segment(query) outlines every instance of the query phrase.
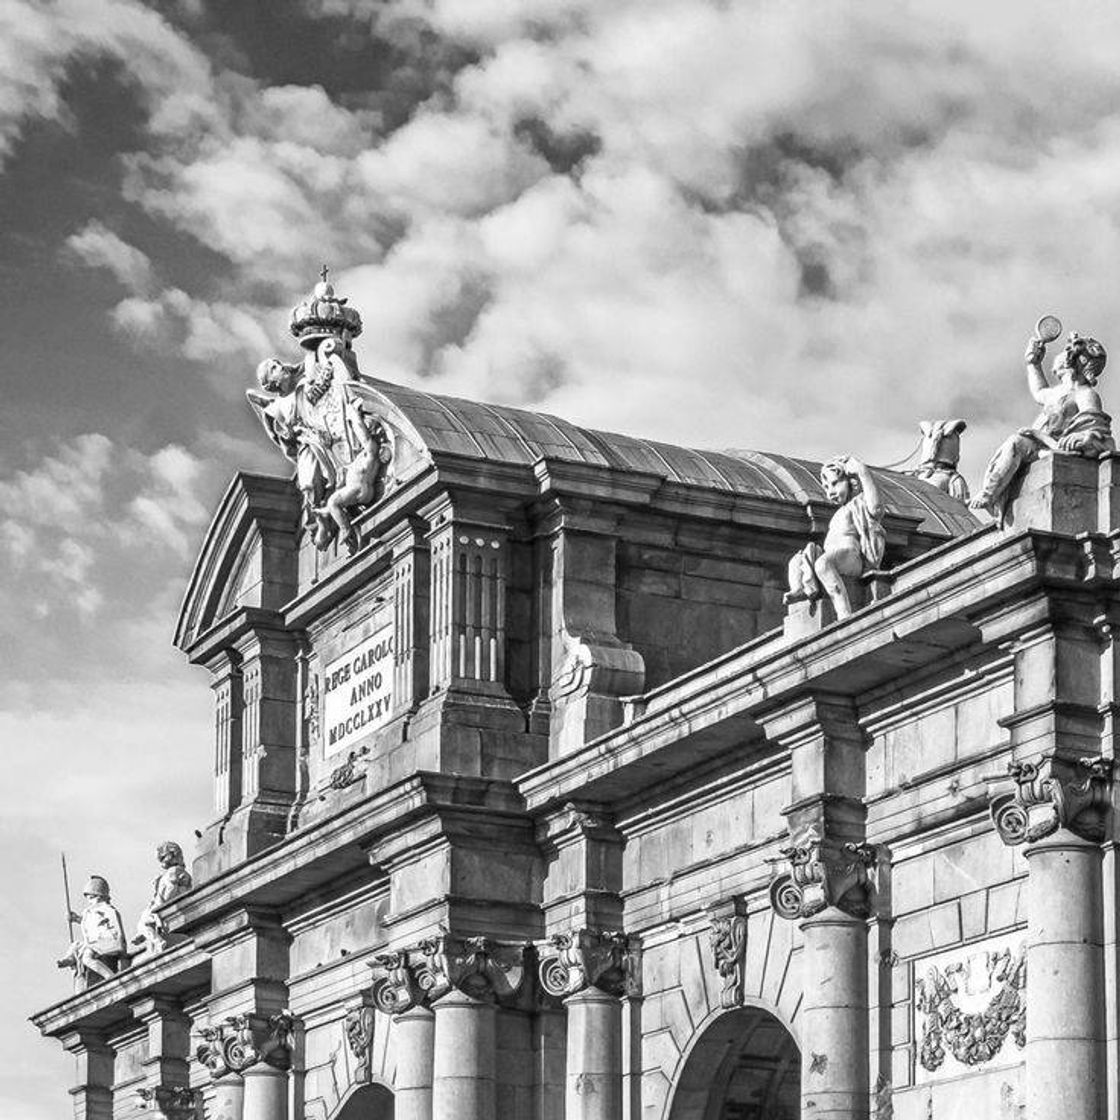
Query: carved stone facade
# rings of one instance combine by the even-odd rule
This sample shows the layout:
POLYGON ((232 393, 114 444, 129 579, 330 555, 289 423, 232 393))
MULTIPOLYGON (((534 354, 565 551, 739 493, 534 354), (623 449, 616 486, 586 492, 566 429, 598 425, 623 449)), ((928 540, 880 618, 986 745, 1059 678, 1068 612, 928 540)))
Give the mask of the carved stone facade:
POLYGON ((699 451, 582 429, 552 416, 440 397, 365 377, 348 346, 358 321, 324 291, 297 310, 303 364, 266 371, 270 431, 303 477, 238 475, 221 501, 185 597, 175 642, 214 688, 213 817, 200 823, 191 888, 157 908, 169 942, 35 1015, 35 1024, 74 1056, 77 1120, 117 1120, 193 1107, 203 1120, 703 1120, 758 1116, 912 1120, 961 1115, 1091 1120, 1118 1113, 1117 883, 1111 780, 1120 692, 1120 457, 1052 454, 1029 463, 1013 494, 1014 532, 982 527, 956 496, 919 478, 863 467, 880 500, 881 559, 853 583, 852 614, 806 610, 792 626, 783 599, 792 549, 824 542, 837 509, 820 486, 820 464, 760 453, 699 451), (363 434, 392 452, 373 472, 363 434))

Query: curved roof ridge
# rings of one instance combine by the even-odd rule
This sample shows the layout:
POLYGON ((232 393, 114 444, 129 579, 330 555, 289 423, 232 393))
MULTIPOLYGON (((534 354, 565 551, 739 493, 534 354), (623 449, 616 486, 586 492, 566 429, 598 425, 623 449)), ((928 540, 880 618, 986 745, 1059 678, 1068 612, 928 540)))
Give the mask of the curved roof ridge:
MULTIPOLYGON (((804 505, 826 500, 818 479, 819 463, 778 453, 736 449, 697 449, 636 436, 580 427, 562 418, 523 408, 444 396, 371 378, 380 392, 409 418, 431 453, 455 454, 477 459, 529 466, 541 459, 554 459, 657 475, 673 483, 804 505)), ((915 477, 872 467, 876 477, 882 479, 887 506, 892 512, 918 520, 922 531, 957 537, 978 528, 979 523, 961 502, 915 477)))

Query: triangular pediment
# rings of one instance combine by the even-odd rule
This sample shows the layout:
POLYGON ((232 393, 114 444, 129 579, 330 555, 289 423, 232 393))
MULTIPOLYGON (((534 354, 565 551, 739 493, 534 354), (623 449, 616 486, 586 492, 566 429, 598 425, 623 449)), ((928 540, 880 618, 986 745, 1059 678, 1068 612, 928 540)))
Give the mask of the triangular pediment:
POLYGON ((297 588, 297 534, 300 512, 300 495, 291 479, 239 473, 232 480, 207 531, 184 597, 173 641, 178 648, 188 653, 199 638, 241 607, 277 610, 295 595, 297 588))

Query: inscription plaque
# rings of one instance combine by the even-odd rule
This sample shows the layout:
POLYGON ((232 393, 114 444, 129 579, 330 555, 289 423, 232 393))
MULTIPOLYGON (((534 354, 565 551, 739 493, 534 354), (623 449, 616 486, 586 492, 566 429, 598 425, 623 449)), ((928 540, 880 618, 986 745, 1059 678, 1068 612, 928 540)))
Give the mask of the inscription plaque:
POLYGON ((392 623, 379 629, 336 659, 327 664, 323 673, 323 729, 324 755, 330 756, 345 750, 365 735, 386 723, 390 716, 392 697, 394 639, 392 623))

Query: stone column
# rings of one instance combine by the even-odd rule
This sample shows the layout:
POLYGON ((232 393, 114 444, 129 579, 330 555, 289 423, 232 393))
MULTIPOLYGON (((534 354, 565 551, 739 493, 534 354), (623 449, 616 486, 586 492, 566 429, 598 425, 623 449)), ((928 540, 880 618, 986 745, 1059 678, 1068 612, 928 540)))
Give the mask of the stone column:
POLYGON ((461 938, 445 935, 423 941, 419 946, 378 955, 372 963, 375 979, 369 994, 373 1007, 394 1017, 393 1046, 397 1062, 397 1079, 394 1087, 396 1120, 432 1120, 433 1116, 459 1120, 496 1120, 496 1049, 497 1003, 514 1000, 521 990, 524 973, 524 945, 504 945, 485 938, 461 938))
POLYGON ((114 1053, 102 1036, 94 1032, 80 1030, 60 1037, 61 1045, 76 1058, 76 1083, 70 1091, 73 1102, 75 1120, 112 1120, 113 1110, 114 1053))
POLYGON ((639 975, 637 940, 622 933, 580 929, 568 934, 556 934, 541 946, 540 980, 547 993, 563 999, 567 1017, 567 1054, 565 1084, 565 1120, 615 1120, 622 1115, 622 997, 636 994, 639 975))
POLYGON ((867 943, 866 922, 836 907, 828 907, 800 923, 804 941, 802 964, 804 996, 799 1019, 805 1047, 802 1056, 802 1111, 819 1119, 866 1117, 869 1111, 869 1080, 867 1034, 867 943))
POLYGON ((218 1025, 205 1028, 199 1032, 204 1041, 197 1051, 197 1058, 208 1068, 215 1083, 214 1120, 288 1120, 288 1071, 291 1067, 293 1019, 287 1012, 272 1015, 250 1014, 229 1017, 218 1025))
POLYGON ((241 1076, 232 1072, 228 1073, 215 1079, 212 1086, 213 1094, 212 1104, 207 1116, 212 1116, 213 1120, 242 1120, 243 1112, 244 1082, 241 1076))
POLYGON ((1017 791, 994 796, 990 813, 1001 838, 1009 845, 1025 844, 1028 867, 1028 932, 1026 954, 1026 1097, 1028 1120, 1104 1120, 1108 1089, 1105 1015, 1102 844, 1110 794, 1112 763, 1103 759, 1049 755, 1036 762, 1014 762, 1008 767, 1017 791))
POLYGON ((804 998, 800 1015, 802 1110, 807 1117, 866 1120, 870 1110, 870 1003, 867 966, 867 920, 872 913, 871 871, 877 856, 865 842, 866 794, 865 740, 851 697, 821 694, 803 697, 765 718, 766 733, 789 751, 791 764, 791 804, 785 811, 792 841, 783 851, 790 869, 774 878, 769 892, 775 915, 799 922, 804 944, 803 965, 804 998))
POLYGON ((394 1120, 433 1120, 433 1068, 435 1037, 435 1016, 429 1008, 417 1006, 397 1016, 395 1026, 397 1044, 397 1073, 394 1088, 394 1120))
POLYGON ((458 1120, 495 1120, 495 1066, 496 1014, 494 1004, 482 996, 473 996, 459 990, 452 990, 434 1003, 433 1117, 446 1117, 458 1120))
POLYGON ((867 924, 867 891, 874 854, 869 847, 851 842, 839 843, 821 838, 813 829, 806 829, 785 852, 791 864, 791 872, 778 876, 771 885, 771 901, 777 916, 799 920, 803 938, 802 977, 804 996, 800 1014, 802 1111, 820 1120, 858 1120, 868 1117, 870 1101, 868 1023, 867 924))
POLYGON ((243 1074, 244 1086, 243 1120, 288 1120, 288 1076, 286 1071, 261 1062, 246 1069, 243 1074))

